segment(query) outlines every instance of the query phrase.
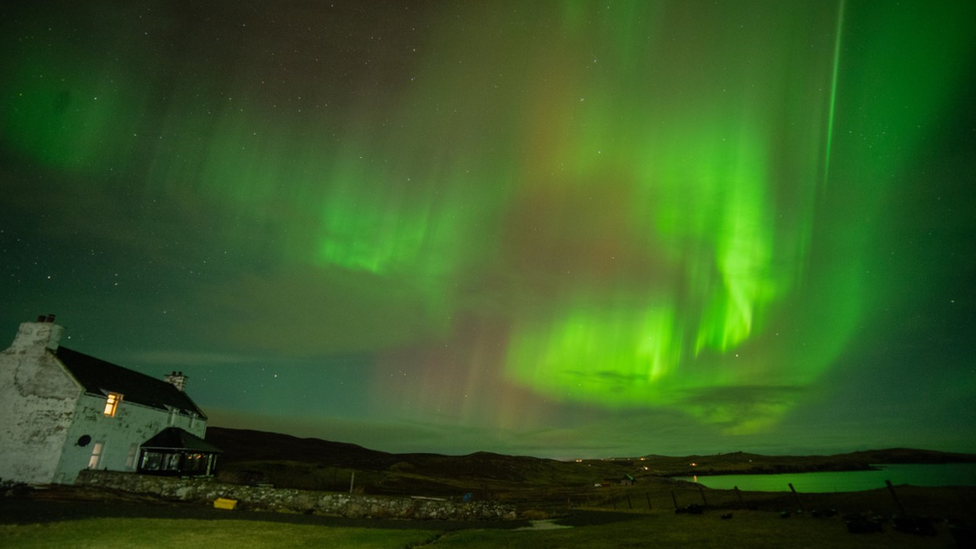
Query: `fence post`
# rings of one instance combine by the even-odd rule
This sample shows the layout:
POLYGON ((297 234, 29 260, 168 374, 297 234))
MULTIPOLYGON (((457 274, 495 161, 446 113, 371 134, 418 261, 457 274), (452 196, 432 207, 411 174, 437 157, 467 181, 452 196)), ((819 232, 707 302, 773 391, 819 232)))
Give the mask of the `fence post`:
POLYGON ((788 483, 788 485, 792 492, 794 496, 796 502, 799 507, 801 512, 805 512, 805 510, 796 490, 795 489, 792 483, 788 483))
POLYGON ((908 516, 898 497, 890 480, 885 480, 885 483, 902 517, 907 519, 908 516))
POLYGON ((703 489, 701 485, 698 486, 698 487, 701 497, 703 503, 703 507, 707 508, 708 506, 705 495, 703 489))

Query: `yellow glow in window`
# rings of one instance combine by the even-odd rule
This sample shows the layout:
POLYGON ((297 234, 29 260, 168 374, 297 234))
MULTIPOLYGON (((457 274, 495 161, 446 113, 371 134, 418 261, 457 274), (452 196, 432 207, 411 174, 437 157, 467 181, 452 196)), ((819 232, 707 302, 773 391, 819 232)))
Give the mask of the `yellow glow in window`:
POLYGON ((116 413, 118 406, 122 399, 123 395, 116 393, 109 393, 106 402, 104 410, 104 416, 114 417, 116 413))

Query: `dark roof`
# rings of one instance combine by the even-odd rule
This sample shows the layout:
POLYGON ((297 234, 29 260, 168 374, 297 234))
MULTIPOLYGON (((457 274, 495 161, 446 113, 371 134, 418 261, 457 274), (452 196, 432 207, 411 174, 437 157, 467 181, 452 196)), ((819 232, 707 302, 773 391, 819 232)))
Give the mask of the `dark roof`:
POLYGON ((174 427, 168 427, 141 445, 142 449, 186 450, 204 453, 221 453, 221 450, 216 446, 180 428, 174 427))
POLYGON ((132 402, 162 410, 173 408, 187 412, 193 412, 205 419, 205 415, 187 395, 170 383, 60 346, 54 353, 61 362, 84 388, 87 393, 102 394, 113 392, 121 394, 123 402, 132 402))

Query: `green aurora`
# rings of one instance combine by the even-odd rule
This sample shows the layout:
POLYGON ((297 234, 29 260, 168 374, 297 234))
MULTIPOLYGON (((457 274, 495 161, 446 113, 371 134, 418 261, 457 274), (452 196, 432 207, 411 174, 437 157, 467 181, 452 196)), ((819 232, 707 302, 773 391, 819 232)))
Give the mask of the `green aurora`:
MULTIPOLYGON (((184 2, 85 3, 47 12, 27 3, 3 9, 4 58, 0 62, 0 145, 16 193, 0 200, 13 220, 60 212, 67 228, 42 235, 133 255, 151 292, 110 298, 84 289, 95 275, 78 271, 57 291, 10 285, 2 295, 29 319, 43 306, 65 315, 86 315, 84 332, 111 331, 108 314, 132 315, 171 294, 181 305, 181 323, 132 328, 135 342, 101 342, 106 358, 134 356, 143 336, 150 347, 329 362, 357 356, 356 378, 366 409, 340 412, 307 402, 312 397, 247 386, 248 400, 199 393, 195 398, 222 411, 219 417, 341 415, 363 421, 378 417, 488 430, 561 428, 637 413, 675 414, 719 437, 777 434, 808 406, 830 398, 830 386, 892 299, 904 310, 920 302, 896 297, 900 285, 938 284, 938 275, 909 261, 890 262, 894 196, 911 191, 934 162, 933 142, 973 91, 976 5, 965 2, 925 3, 730 1, 713 4, 666 1, 562 2, 390 2, 377 5, 247 2, 220 7, 184 2), (62 196, 34 202, 26 193, 37 184, 62 196), (198 283, 183 277, 203 257, 210 261, 198 283), (149 331, 181 335, 165 343, 149 331)), ((249 383, 203 362, 193 365, 227 386, 249 383)), ((329 387, 328 366, 298 384, 329 387)), ((578 441, 561 441, 553 451, 584 451, 578 441)), ((199 391, 222 392, 219 382, 201 382, 199 391)), ((631 448, 614 438, 604 448, 631 448)))

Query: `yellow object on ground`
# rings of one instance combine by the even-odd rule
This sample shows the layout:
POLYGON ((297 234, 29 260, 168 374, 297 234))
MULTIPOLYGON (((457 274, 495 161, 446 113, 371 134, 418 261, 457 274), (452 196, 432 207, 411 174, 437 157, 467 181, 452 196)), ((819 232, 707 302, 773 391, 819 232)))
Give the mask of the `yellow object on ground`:
POLYGON ((232 510, 236 508, 237 500, 228 499, 224 498, 219 498, 214 501, 214 508, 219 509, 223 509, 232 510))

